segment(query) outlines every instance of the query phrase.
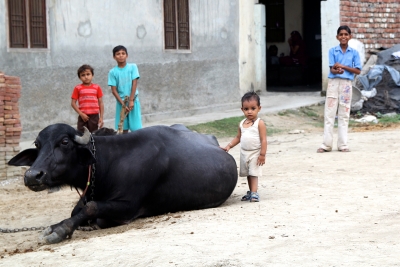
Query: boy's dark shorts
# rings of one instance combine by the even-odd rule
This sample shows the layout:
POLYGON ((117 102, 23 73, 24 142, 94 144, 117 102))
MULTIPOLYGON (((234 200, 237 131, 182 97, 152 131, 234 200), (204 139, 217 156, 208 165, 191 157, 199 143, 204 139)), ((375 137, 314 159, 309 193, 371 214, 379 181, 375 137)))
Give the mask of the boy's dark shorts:
POLYGON ((79 131, 83 133, 84 131, 83 126, 85 126, 91 133, 97 130, 98 130, 99 114, 91 114, 87 116, 89 116, 89 120, 86 122, 84 122, 80 116, 78 116, 77 129, 79 131))

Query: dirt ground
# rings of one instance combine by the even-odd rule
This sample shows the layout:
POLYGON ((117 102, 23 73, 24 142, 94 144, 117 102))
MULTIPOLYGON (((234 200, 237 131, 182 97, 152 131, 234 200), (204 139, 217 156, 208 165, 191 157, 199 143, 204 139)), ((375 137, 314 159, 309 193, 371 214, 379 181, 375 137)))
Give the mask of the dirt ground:
MULTIPOLYGON (((316 126, 320 118, 307 116, 270 114, 263 117, 268 127, 283 129, 281 133, 268 136, 267 164, 263 168, 263 175, 258 182, 261 201, 257 203, 241 202, 240 198, 248 190, 246 178, 239 177, 237 185, 231 197, 219 208, 175 213, 137 220, 128 225, 90 232, 76 231, 71 239, 55 245, 38 244, 39 231, 30 231, 15 233, 0 233, 0 266, 77 266, 81 264, 88 266, 291 266, 400 266, 399 250, 400 208, 399 128, 361 127, 349 132, 350 153, 334 151, 317 155, 316 150, 322 140, 322 128, 316 126)), ((33 192, 24 187, 22 177, 0 183, 0 228, 16 228, 52 225, 68 217, 78 197, 76 191, 66 188, 57 193, 33 192)), ((230 151, 238 162, 240 148, 236 147, 230 151)), ((227 144, 231 138, 219 139, 221 145, 227 144)))

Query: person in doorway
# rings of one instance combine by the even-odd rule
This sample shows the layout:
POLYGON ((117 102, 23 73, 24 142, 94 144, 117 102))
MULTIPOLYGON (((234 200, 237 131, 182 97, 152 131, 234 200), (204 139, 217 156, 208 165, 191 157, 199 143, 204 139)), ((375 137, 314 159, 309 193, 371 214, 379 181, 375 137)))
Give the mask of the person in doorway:
POLYGON ((279 58, 280 60, 280 64, 286 66, 299 65, 303 67, 305 67, 307 62, 307 59, 305 43, 301 35, 298 31, 292 31, 288 40, 289 48, 290 48, 290 52, 289 56, 284 56, 279 58))
POLYGON ((344 152, 350 152, 347 142, 348 127, 352 94, 352 82, 354 78, 354 74, 360 74, 361 70, 361 66, 360 57, 358 51, 350 47, 348 43, 351 38, 351 31, 349 27, 345 25, 338 27, 336 39, 339 41, 339 45, 334 47, 329 50, 329 62, 330 72, 328 76, 328 87, 326 93, 326 97, 324 115, 324 128, 323 143, 317 151, 319 153, 328 152, 332 150, 333 140, 333 130, 336 114, 338 115, 338 137, 337 146, 339 151, 344 152))
POLYGON ((264 121, 258 118, 258 114, 261 109, 259 96, 254 92, 247 92, 241 99, 242 106, 241 110, 242 110, 246 118, 240 122, 237 135, 226 147, 220 147, 227 152, 233 147, 240 143, 241 143, 240 163, 240 177, 247 177, 249 187, 249 191, 242 197, 242 201, 258 202, 260 200, 258 192, 258 177, 261 177, 262 173, 261 166, 265 165, 265 160, 267 148, 267 130, 264 121))
POLYGON ((141 111, 139 96, 139 91, 137 88, 137 82, 140 77, 137 65, 133 63, 127 63, 128 53, 126 47, 120 45, 113 48, 113 57, 116 61, 117 65, 109 71, 108 78, 108 83, 116 100, 115 128, 118 129, 119 124, 123 121, 123 133, 127 133, 129 131, 127 130, 134 131, 142 128, 141 111), (126 113, 126 117, 124 121, 121 117, 121 109, 125 109, 126 113), (127 98, 127 104, 123 101, 127 98))
POLYGON ((301 35, 298 31, 292 31, 291 34, 290 39, 289 37, 288 42, 290 49, 290 56, 292 59, 294 64, 298 64, 303 66, 306 65, 306 57, 307 59, 306 52, 305 43, 301 35))
POLYGON ((104 105, 102 99, 103 93, 101 88, 99 85, 92 83, 92 81, 94 74, 94 69, 89 65, 82 65, 77 72, 79 78, 83 83, 78 85, 74 88, 71 98, 71 105, 74 110, 79 114, 78 119, 77 126, 77 130, 83 133, 84 131, 84 126, 91 132, 93 132, 104 126, 103 125, 104 105), (79 108, 77 102, 78 100, 79 108))
POLYGON ((270 65, 279 65, 278 48, 276 45, 270 45, 267 52, 267 64, 270 65))

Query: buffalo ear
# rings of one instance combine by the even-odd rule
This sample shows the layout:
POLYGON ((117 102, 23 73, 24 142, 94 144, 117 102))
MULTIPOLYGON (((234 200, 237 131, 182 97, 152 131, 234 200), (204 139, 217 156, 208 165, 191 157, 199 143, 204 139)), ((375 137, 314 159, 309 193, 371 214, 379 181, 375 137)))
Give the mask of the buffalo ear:
POLYGON ((78 162, 83 165, 90 165, 96 163, 96 160, 94 156, 90 150, 86 148, 81 147, 79 148, 78 149, 78 162))
POLYGON ((31 149, 27 149, 19 153, 11 159, 8 163, 8 165, 15 166, 31 166, 35 161, 38 155, 38 150, 33 148, 29 148, 31 149))

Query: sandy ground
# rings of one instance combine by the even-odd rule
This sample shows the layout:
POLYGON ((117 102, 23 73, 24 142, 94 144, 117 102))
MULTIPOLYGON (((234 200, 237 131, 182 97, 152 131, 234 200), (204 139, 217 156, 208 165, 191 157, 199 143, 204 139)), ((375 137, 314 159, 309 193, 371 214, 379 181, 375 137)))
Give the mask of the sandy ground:
MULTIPOLYGON (((76 231, 71 239, 55 245, 38 244, 38 231, 0 234, 0 266, 122 266, 371 266, 400 266, 399 250, 400 212, 400 173, 399 162, 400 146, 399 139, 400 129, 370 130, 349 133, 350 154, 336 151, 317 155, 316 151, 322 139, 322 129, 309 128, 299 120, 294 124, 292 120, 275 115, 264 117, 268 125, 285 125, 288 130, 305 130, 297 134, 286 133, 268 137, 267 163, 263 169, 263 175, 259 182, 259 190, 261 201, 257 203, 241 202, 240 198, 248 189, 246 179, 240 177, 232 195, 220 208, 183 212, 136 220, 128 225, 90 232, 76 231)), ((17 228, 50 225, 68 217, 79 196, 69 188, 50 194, 46 192, 35 193, 24 187, 22 177, 0 183, 0 228, 17 228)), ((239 147, 229 151, 238 162, 239 147)), ((220 139, 221 146, 227 144, 231 138, 220 139)))

